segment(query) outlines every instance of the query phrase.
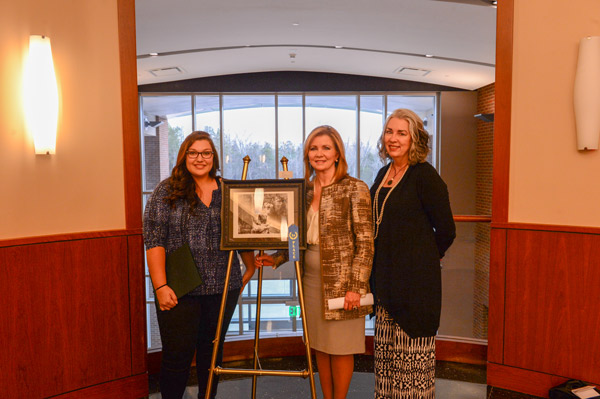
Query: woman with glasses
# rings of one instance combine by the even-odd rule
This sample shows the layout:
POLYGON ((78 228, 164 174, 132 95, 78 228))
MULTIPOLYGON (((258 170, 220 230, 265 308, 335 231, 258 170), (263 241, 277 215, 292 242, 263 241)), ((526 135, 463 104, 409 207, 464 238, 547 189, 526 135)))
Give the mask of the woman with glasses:
MULTIPOLYGON (((194 353, 196 351, 196 367, 199 389, 198 398, 204 398, 208 380, 213 346, 212 342, 215 337, 227 266, 229 252, 219 250, 221 230, 221 178, 216 174, 219 169, 219 159, 213 142, 208 133, 197 131, 187 136, 181 145, 171 176, 159 183, 149 199, 144 212, 144 238, 148 267, 155 292, 158 320, 162 344, 162 356, 160 376, 160 391, 163 399, 181 399, 184 394, 194 353), (167 257, 186 243, 189 247, 196 267, 202 279, 202 283, 190 292, 178 298, 167 282, 165 266, 167 257)), ((253 252, 242 252, 241 256, 247 268, 242 277, 238 258, 234 256, 221 338, 217 361, 217 365, 221 364, 224 337, 233 314, 239 294, 254 273, 253 252)), ((210 398, 216 397, 216 378, 210 398)))
MULTIPOLYGON (((368 284, 372 263, 373 252, 371 203, 368 187, 364 182, 348 175, 348 168, 342 139, 337 130, 330 126, 319 126, 312 131, 305 141, 304 152, 305 178, 307 182, 307 238, 308 248, 304 256, 303 281, 307 326, 311 348, 315 350, 319 378, 324 399, 342 399, 346 397, 353 374, 354 356, 365 352, 365 315, 371 313, 372 305, 360 306, 361 296, 369 292, 368 284), (328 305, 328 299, 343 298, 343 309, 331 309, 328 305)), ((287 253, 279 252, 273 256, 269 255, 256 256, 254 264, 258 267, 269 265, 278 266, 286 260, 287 253)))

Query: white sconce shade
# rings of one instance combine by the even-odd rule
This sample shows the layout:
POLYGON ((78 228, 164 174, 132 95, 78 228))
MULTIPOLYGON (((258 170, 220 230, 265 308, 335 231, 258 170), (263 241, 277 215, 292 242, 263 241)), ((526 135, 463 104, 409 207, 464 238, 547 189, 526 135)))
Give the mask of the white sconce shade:
POLYGON ((577 134, 577 146, 578 150, 597 150, 598 148, 600 133, 600 36, 581 38, 574 88, 574 106, 577 134))
POLYGON ((57 125, 59 108, 58 99, 58 87, 53 63, 50 39, 44 36, 30 35, 29 56, 26 63, 24 81, 24 105, 27 127, 33 136, 36 154, 55 154, 57 125))

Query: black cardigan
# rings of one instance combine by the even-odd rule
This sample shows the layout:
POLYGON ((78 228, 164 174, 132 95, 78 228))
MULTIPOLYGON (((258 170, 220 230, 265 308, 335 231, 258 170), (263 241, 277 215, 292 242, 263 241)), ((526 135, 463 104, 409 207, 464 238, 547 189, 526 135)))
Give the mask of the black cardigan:
MULTIPOLYGON (((441 307, 441 276, 440 261, 456 236, 456 232, 450 205, 447 187, 435 169, 428 163, 419 163, 408 168, 404 176, 390 195, 385 206, 383 218, 379 228, 378 237, 375 241, 375 253, 371 279, 371 287, 377 299, 399 326, 412 338, 435 336, 439 326, 441 307)), ((376 202, 375 193, 389 166, 385 165, 379 172, 371 189, 372 201, 376 202)), ((380 192, 381 204, 384 197, 380 192)))

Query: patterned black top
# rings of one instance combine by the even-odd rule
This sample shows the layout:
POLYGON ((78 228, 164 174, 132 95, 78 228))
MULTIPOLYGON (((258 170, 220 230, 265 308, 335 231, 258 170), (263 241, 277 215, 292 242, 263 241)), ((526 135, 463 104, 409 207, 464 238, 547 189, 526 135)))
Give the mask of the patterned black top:
MULTIPOLYGON (((226 274, 229 252, 220 250, 221 220, 221 208, 222 194, 220 181, 218 185, 218 189, 213 191, 211 203, 208 207, 198 199, 198 206, 190 213, 189 204, 184 200, 178 200, 173 209, 165 199, 168 195, 169 186, 167 180, 163 180, 155 189, 148 201, 145 208, 143 222, 143 232, 146 249, 157 247, 165 248, 167 256, 186 242, 188 242, 199 272, 204 283, 187 295, 209 295, 222 293, 226 274)), ((229 289, 239 289, 242 285, 241 267, 238 257, 234 255, 230 280, 229 289)))

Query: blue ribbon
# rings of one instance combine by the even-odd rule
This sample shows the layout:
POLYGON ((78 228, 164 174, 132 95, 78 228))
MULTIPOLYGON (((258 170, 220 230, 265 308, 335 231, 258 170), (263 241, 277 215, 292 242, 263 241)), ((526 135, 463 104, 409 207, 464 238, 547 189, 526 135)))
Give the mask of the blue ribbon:
POLYGON ((288 238, 289 260, 292 261, 300 261, 299 242, 299 230, 297 225, 294 224, 288 227, 288 238))

